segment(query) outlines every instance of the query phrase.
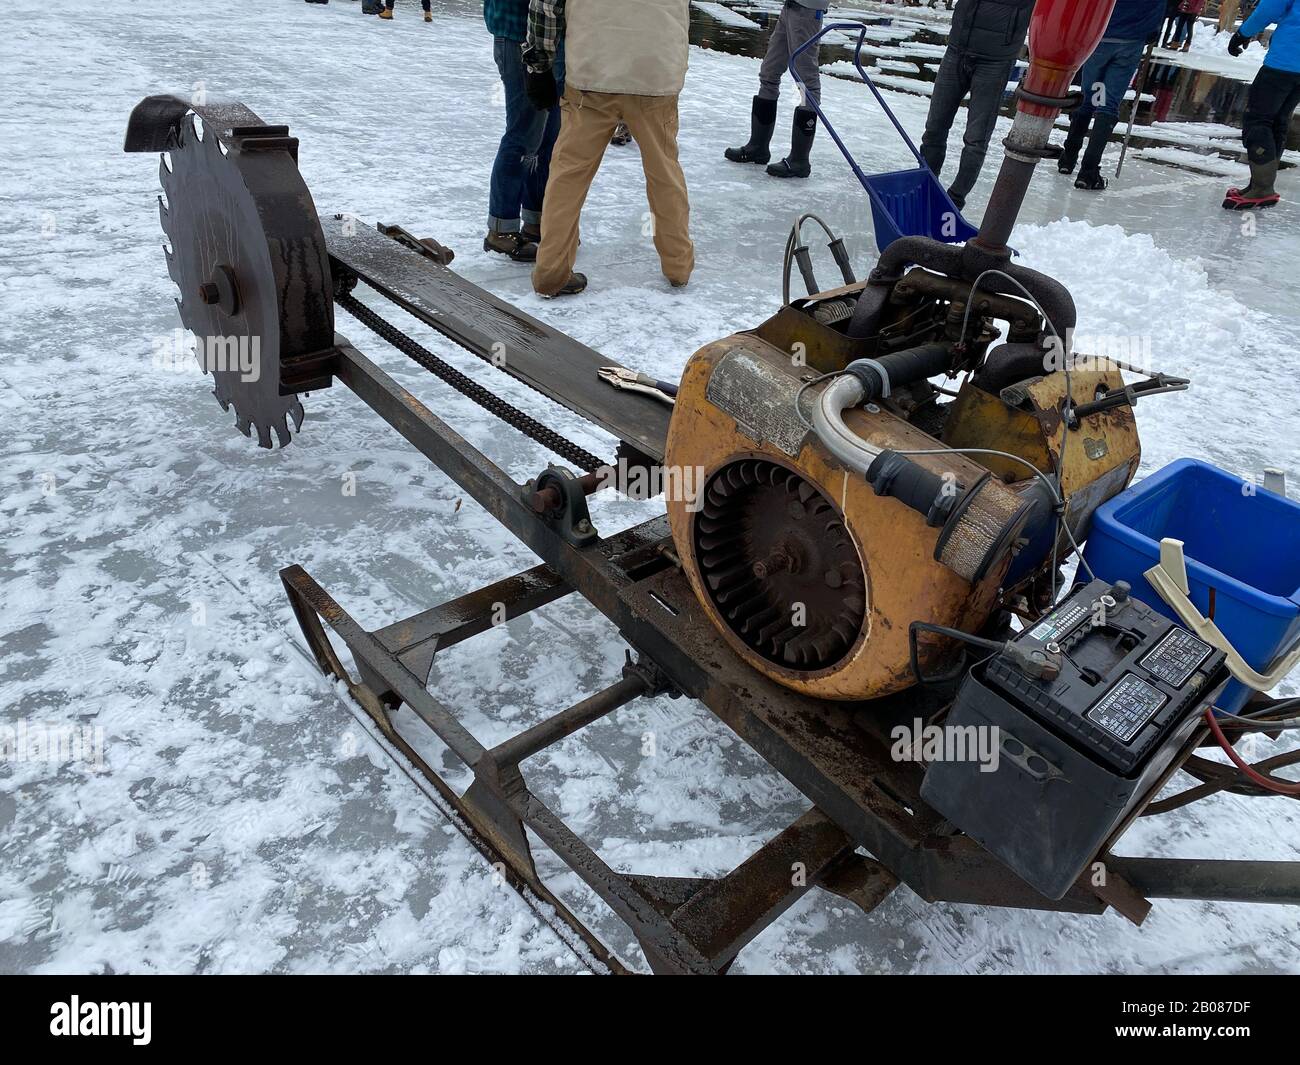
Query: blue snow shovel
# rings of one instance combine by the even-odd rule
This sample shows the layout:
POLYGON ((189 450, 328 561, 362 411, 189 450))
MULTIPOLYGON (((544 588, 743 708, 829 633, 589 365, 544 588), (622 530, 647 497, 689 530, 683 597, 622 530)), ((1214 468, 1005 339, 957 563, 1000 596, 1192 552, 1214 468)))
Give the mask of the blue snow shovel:
POLYGON ((967 222, 928 166, 862 66, 861 52, 865 39, 866 24, 846 21, 826 26, 791 53, 788 65, 793 80, 800 89, 806 106, 812 108, 843 155, 870 198, 877 248, 881 251, 901 236, 927 236, 947 243, 961 243, 976 235, 978 230, 967 222), (810 47, 815 47, 822 37, 835 30, 858 33, 853 60, 859 74, 918 162, 917 168, 872 175, 864 174, 818 103, 803 92, 803 83, 795 68, 797 58, 810 47))

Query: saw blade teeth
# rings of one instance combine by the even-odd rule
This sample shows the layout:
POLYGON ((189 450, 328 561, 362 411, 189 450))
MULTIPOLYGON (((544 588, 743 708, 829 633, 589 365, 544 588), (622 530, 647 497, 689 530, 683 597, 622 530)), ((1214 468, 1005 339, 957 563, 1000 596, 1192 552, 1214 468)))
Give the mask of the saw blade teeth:
POLYGON ((257 430, 258 446, 263 448, 272 449, 272 441, 271 426, 260 423, 254 423, 257 430))
POLYGON ((304 409, 301 402, 295 401, 289 412, 293 420, 295 432, 301 429, 305 416, 304 409))
POLYGON ((251 437, 251 422, 246 418, 239 414, 236 409, 236 427, 241 433, 247 437, 251 437))
POLYGON ((290 431, 288 425, 287 415, 283 415, 274 423, 273 427, 277 438, 278 446, 282 448, 288 445, 291 439, 290 431))
MULTIPOLYGON (((172 281, 180 286, 179 267, 175 254, 165 244, 163 248, 168 273, 172 281)), ((181 302, 178 297, 178 309, 181 302)))

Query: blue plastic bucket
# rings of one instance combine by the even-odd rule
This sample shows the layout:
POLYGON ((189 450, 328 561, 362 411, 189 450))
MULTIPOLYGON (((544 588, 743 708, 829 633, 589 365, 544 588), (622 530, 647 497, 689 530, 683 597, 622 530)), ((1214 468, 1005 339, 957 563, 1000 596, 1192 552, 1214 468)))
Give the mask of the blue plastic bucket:
MULTIPOLYGON (((1126 580, 1136 596, 1175 621, 1179 619, 1144 577, 1145 571, 1158 563, 1160 539, 1170 537, 1183 542, 1191 601, 1204 616, 1211 618, 1251 667, 1263 673, 1300 638, 1300 505, 1202 461, 1180 458, 1106 502, 1094 514, 1084 554, 1097 576, 1108 581, 1126 580)), ((1221 709, 1236 713, 1252 692, 1233 680, 1217 703, 1221 709)))

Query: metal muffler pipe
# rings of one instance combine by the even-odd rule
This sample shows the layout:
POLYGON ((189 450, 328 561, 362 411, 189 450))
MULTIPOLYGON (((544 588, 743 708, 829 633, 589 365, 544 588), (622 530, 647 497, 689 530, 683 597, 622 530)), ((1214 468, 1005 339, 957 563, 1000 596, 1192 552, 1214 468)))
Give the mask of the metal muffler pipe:
POLYGON ((928 525, 941 529, 935 548, 935 559, 972 583, 982 580, 1000 560, 1008 555, 1034 507, 987 472, 968 490, 950 473, 939 473, 922 466, 906 455, 868 443, 851 430, 844 421, 844 412, 887 395, 891 386, 930 377, 947 369, 952 355, 947 345, 933 344, 898 352, 878 360, 857 360, 823 391, 813 411, 812 424, 819 441, 839 463, 871 484, 877 495, 890 495, 925 517, 928 525), (891 379, 891 374, 909 376, 909 381, 891 379))

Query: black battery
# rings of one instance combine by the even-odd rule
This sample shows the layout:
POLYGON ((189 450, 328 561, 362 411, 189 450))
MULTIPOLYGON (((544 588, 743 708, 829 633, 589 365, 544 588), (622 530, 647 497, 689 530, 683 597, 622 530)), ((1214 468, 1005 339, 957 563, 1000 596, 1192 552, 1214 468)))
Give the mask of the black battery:
POLYGON ((970 669, 944 722, 949 729, 995 729, 986 742, 953 745, 951 749, 997 752, 985 761, 934 761, 927 769, 920 794, 927 802, 1048 898, 1062 898, 1124 819, 1148 793, 1196 729, 1200 713, 1218 695, 1227 678, 1224 654, 1135 598, 1126 584, 1095 580, 1076 588, 1068 598, 1014 640, 1009 648, 970 669))

